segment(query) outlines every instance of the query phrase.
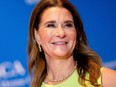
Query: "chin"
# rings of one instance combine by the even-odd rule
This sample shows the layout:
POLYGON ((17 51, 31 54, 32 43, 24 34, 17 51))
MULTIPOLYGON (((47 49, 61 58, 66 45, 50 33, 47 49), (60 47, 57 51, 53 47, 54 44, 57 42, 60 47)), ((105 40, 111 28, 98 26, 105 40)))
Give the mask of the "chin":
POLYGON ((66 58, 66 56, 70 55, 67 53, 56 53, 58 54, 54 54, 58 57, 62 57, 66 58))

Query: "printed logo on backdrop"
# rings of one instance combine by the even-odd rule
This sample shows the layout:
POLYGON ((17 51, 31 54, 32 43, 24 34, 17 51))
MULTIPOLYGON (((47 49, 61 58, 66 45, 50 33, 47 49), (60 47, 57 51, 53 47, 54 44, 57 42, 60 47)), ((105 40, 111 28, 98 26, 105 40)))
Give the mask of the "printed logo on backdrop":
POLYGON ((23 66, 20 61, 17 60, 13 62, 7 61, 3 61, 5 62, 0 63, 0 87, 22 87, 26 85, 29 85, 30 81, 29 75, 26 75, 26 70, 23 66))
POLYGON ((105 62, 102 64, 106 67, 111 68, 116 70, 116 60, 113 61, 105 62))
POLYGON ((41 0, 25 0, 25 3, 28 5, 32 5, 37 3, 41 0))

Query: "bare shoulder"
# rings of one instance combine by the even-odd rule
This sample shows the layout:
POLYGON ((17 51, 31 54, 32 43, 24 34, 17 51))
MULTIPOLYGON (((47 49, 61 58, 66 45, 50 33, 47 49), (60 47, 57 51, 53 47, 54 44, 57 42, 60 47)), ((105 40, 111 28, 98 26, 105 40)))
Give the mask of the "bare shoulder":
POLYGON ((102 75, 102 81, 103 87, 116 87, 116 70, 113 70, 109 68, 103 68, 102 75))

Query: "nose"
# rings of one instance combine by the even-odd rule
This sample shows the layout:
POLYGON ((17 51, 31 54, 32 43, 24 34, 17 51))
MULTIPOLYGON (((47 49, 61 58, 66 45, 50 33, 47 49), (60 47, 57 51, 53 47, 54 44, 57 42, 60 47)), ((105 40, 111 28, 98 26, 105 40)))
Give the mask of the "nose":
POLYGON ((62 27, 58 27, 56 30, 56 36, 62 38, 64 38, 66 36, 65 31, 62 27))

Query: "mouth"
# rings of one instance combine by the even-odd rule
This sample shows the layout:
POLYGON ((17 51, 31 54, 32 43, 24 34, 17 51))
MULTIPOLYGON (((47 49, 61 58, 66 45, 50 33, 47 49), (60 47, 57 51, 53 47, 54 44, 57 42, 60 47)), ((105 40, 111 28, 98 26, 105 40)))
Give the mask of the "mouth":
POLYGON ((58 42, 54 42, 51 44, 58 45, 65 45, 69 43, 65 41, 56 41, 58 42))

